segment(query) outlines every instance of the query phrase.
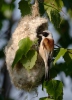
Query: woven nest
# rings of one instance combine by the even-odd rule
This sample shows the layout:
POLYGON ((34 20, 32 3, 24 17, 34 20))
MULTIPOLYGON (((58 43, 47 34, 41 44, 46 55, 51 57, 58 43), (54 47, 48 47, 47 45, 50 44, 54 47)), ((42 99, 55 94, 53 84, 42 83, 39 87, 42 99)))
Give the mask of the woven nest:
MULTIPOLYGON (((46 28, 47 30, 47 26, 48 20, 45 18, 40 17, 37 13, 37 17, 34 13, 34 17, 33 15, 23 17, 20 21, 16 29, 12 35, 11 39, 9 40, 8 44, 5 49, 6 60, 7 68, 9 72, 10 77, 12 82, 17 88, 26 90, 30 90, 35 87, 39 85, 41 82, 43 75, 44 77, 44 72, 45 72, 43 59, 41 58, 39 54, 37 54, 37 60, 34 67, 32 69, 28 70, 27 70, 22 66, 20 62, 17 63, 13 69, 12 68, 11 66, 15 56, 16 52, 18 49, 18 42, 22 39, 28 37, 33 41, 36 39, 37 39, 37 37, 38 33, 45 30, 46 28)), ((36 49, 35 47, 34 45, 34 49, 36 49)))

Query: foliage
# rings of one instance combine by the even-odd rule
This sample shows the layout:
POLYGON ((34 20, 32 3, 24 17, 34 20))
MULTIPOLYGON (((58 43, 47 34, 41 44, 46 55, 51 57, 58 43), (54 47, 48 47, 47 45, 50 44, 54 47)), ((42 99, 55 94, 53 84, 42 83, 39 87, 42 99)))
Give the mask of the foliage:
POLYGON ((22 0, 19 2, 19 8, 21 11, 22 16, 26 15, 31 13, 31 4, 28 3, 28 1, 22 0))
POLYGON ((69 34, 69 32, 70 26, 68 21, 67 20, 63 20, 60 25, 60 28, 56 30, 59 32, 60 38, 59 37, 58 42, 62 47, 67 48, 71 43, 72 45, 72 38, 69 34))
POLYGON ((59 12, 55 10, 51 10, 50 13, 51 17, 51 21, 57 29, 58 27, 59 29, 61 20, 59 12))
POLYGON ((40 0, 38 0, 39 6, 39 10, 41 17, 45 12, 44 5, 41 1, 40 3, 40 0))
POLYGON ((62 100, 63 96, 62 98, 63 89, 63 85, 62 82, 61 82, 58 80, 51 80, 48 82, 49 81, 44 81, 43 86, 44 87, 46 88, 47 94, 48 92, 52 99, 53 97, 54 99, 55 100, 62 100))
POLYGON ((47 97, 43 97, 43 98, 38 99, 41 100, 53 100, 55 99, 51 99, 47 97))
POLYGON ((60 49, 56 57, 55 56, 54 65, 56 63, 58 59, 62 56, 64 56, 64 55, 67 51, 67 49, 61 48, 60 49))
POLYGON ((3 20, 11 18, 12 14, 13 11, 15 6, 14 3, 15 0, 13 0, 9 3, 8 3, 3 0, 1 0, 0 3, 0 30, 2 27, 2 22, 3 20))
POLYGON ((60 16, 59 11, 61 11, 62 6, 63 8, 63 4, 62 0, 44 0, 44 6, 47 13, 51 22, 55 25, 54 26, 58 28, 61 21, 61 17, 60 16))
POLYGON ((22 39, 21 39, 18 44, 19 48, 16 53, 14 60, 12 64, 12 66, 13 68, 15 64, 19 61, 21 62, 23 66, 27 69, 30 69, 34 66, 37 59, 37 52, 34 50, 30 50, 32 46, 34 43, 34 42, 29 39, 29 37, 26 38, 22 39))
POLYGON ((22 59, 20 61, 25 68, 28 69, 32 69, 34 66, 37 59, 37 52, 34 50, 29 50, 26 56, 23 55, 22 59))
MULTIPOLYGON (((25 39, 20 40, 18 46, 19 44, 19 48, 16 53, 15 58, 12 65, 13 68, 15 64, 19 61, 21 62, 23 66, 27 69, 31 69, 35 64, 37 57, 37 52, 35 50, 31 50, 31 48, 33 44, 33 43, 29 38, 25 38, 25 39)), ((58 47, 60 48, 55 48, 54 53, 54 59, 53 64, 54 64, 52 68, 50 69, 51 73, 51 79, 55 77, 60 71, 64 71, 67 74, 72 74, 67 72, 69 72, 68 67, 70 64, 71 66, 72 56, 72 50, 70 49, 69 51, 69 49, 58 47), (63 58, 65 62, 61 64, 60 65, 56 63, 60 57, 64 57, 63 58)), ((57 28, 61 28, 60 25, 60 24, 62 25, 61 21, 61 17, 59 12, 61 11, 64 12, 61 10, 63 6, 63 2, 65 1, 57 0, 59 1, 55 0, 56 1, 50 0, 44 0, 44 2, 39 1, 38 4, 39 2, 39 7, 40 15, 42 16, 45 12, 46 11, 48 15, 50 20, 54 25, 54 26, 58 31, 62 31, 57 29, 57 28)), ((51 96, 49 97, 40 98, 40 100, 62 100, 63 96, 63 85, 61 81, 55 80, 52 80, 48 81, 44 81, 43 84, 43 88, 46 88, 47 93, 51 96)), ((30 1, 21 0, 19 3, 19 8, 21 11, 22 16, 26 15, 27 14, 31 13, 31 6, 30 1)))
POLYGON ((51 78, 52 78, 56 77, 59 72, 63 71, 66 75, 70 75, 72 78, 72 71, 71 73, 72 67, 72 49, 59 48, 54 50, 54 55, 53 55, 55 58, 53 64, 54 64, 50 71, 51 71, 51 78), (56 63, 58 59, 60 59, 61 56, 64 60, 64 63, 56 64, 58 63, 56 63))
MULTIPOLYGON (((72 1, 70 0, 44 0, 44 2, 41 2, 41 0, 37 0, 39 1, 39 7, 40 15, 43 16, 46 12, 50 20, 54 25, 55 29, 57 30, 59 35, 60 35, 60 37, 57 42, 57 43, 61 45, 63 47, 59 47, 54 49, 54 53, 53 58, 54 56, 53 66, 50 70, 50 75, 51 79, 55 78, 59 72, 60 73, 62 71, 67 75, 65 76, 70 76, 72 79, 72 49, 67 49, 70 44, 72 44, 72 37, 70 37, 69 33, 69 29, 70 27, 68 21, 69 20, 65 20, 60 16, 60 12, 61 12, 65 15, 66 14, 62 11, 62 7, 65 6, 67 8, 68 14, 69 14, 71 18, 72 16, 72 1), (61 58, 59 57, 63 57, 64 61, 63 63, 61 62, 62 63, 57 63, 57 61, 61 58)), ((31 48, 33 44, 33 40, 32 42, 29 38, 25 38, 20 41, 18 45, 19 45, 19 48, 16 53, 15 58, 12 65, 13 68, 15 64, 19 61, 21 62, 26 69, 31 69, 35 64, 37 57, 37 53, 36 51, 31 49, 31 48)), ((40 98, 40 100, 62 100, 63 96, 63 85, 61 81, 55 80, 51 80, 48 82, 49 81, 44 81, 43 86, 43 88, 46 88, 47 93, 51 96, 49 97, 40 98)), ((15 0, 11 0, 11 1, 12 2, 8 3, 3 0, 0 0, 0 29, 2 29, 2 21, 8 19, 6 20, 10 20, 12 16, 12 12, 13 12, 15 6, 14 3, 15 0), (9 14, 9 16, 7 12, 11 12, 9 14)), ((21 11, 22 16, 24 16, 31 13, 31 6, 32 6, 30 2, 30 0, 21 0, 19 3, 19 8, 21 11)), ((0 50, 0 58, 3 58, 4 56, 3 48, 1 49, 0 50)), ((0 99, 3 100, 4 100, 4 97, 0 96, 0 99)), ((1 35, 0 38, 2 38, 1 35)))

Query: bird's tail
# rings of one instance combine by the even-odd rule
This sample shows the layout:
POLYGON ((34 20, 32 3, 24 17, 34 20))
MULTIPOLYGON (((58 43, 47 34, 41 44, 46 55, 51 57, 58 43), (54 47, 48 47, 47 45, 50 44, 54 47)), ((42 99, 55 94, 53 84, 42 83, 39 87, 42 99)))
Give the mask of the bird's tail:
POLYGON ((45 68, 45 80, 47 80, 47 82, 50 78, 50 74, 49 67, 47 65, 45 68))

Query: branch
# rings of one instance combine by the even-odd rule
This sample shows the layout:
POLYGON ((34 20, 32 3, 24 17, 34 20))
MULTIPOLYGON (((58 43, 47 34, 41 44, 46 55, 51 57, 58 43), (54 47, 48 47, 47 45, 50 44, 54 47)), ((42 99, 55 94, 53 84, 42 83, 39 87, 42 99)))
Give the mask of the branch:
POLYGON ((62 47, 56 44, 53 44, 59 48, 60 48, 62 47))

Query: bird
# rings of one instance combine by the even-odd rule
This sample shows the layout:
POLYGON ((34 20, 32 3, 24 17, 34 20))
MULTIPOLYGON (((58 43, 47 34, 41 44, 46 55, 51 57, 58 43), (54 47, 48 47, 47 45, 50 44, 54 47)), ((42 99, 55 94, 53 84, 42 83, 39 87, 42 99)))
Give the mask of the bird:
POLYGON ((45 80, 49 80, 50 76, 49 74, 51 73, 49 73, 50 65, 52 58, 54 47, 54 40, 51 32, 47 30, 43 31, 39 36, 41 36, 42 39, 41 40, 39 48, 39 53, 43 60, 45 65, 45 80))

